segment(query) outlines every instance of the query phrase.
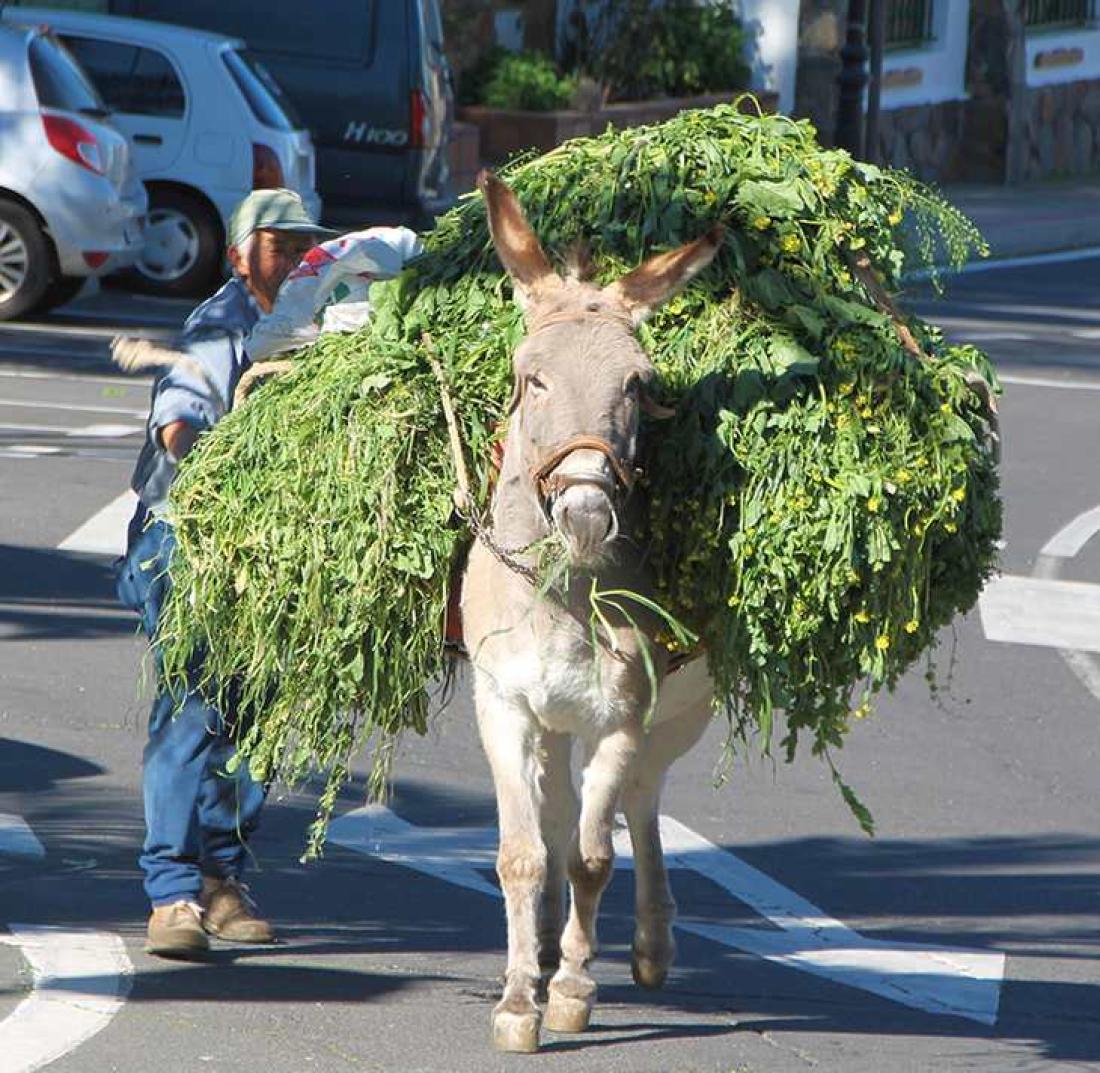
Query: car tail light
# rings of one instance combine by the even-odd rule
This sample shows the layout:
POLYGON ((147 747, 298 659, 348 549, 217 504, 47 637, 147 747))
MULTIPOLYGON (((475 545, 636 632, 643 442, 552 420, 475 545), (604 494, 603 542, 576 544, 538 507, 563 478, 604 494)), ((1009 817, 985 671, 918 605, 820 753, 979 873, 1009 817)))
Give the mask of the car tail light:
POLYGON ((253 157, 253 170, 252 189, 263 189, 283 187, 285 182, 282 166, 277 155, 273 149, 266 145, 255 142, 252 147, 253 157))
POLYGON ((428 128, 429 120, 427 103, 424 93, 418 89, 413 89, 410 95, 410 133, 409 144, 411 148, 422 149, 426 147, 428 142, 428 128))
POLYGON ((100 175, 105 174, 105 163, 102 149, 94 135, 76 121, 62 116, 43 114, 42 121, 49 144, 59 153, 80 166, 100 175))
POLYGON ((105 263, 110 255, 108 252, 95 251, 83 252, 83 259, 90 268, 97 269, 105 263))

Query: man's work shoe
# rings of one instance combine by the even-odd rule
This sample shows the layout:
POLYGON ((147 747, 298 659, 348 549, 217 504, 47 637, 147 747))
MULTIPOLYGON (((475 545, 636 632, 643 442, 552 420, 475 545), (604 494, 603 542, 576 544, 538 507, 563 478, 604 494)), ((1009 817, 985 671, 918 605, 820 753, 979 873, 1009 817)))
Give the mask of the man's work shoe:
POLYGON ((248 943, 272 943, 276 936, 272 925, 261 917, 247 887, 235 877, 219 878, 204 876, 203 880, 202 903, 203 907, 202 926, 209 934, 225 940, 248 943))
POLYGON ((181 900, 171 904, 154 907, 148 923, 146 949, 148 953, 162 957, 189 960, 203 960, 209 951, 209 941, 203 928, 201 907, 193 901, 181 900))

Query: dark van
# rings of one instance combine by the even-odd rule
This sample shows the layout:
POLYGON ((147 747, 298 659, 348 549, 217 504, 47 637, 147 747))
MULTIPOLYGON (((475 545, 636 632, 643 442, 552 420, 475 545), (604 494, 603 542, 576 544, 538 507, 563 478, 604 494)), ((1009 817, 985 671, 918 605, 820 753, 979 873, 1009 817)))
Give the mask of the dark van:
POLYGON ((322 197, 324 218, 335 225, 359 225, 369 222, 406 222, 423 227, 449 204, 447 146, 453 110, 452 77, 444 55, 439 0, 112 0, 110 12, 185 25, 243 38, 284 90, 310 130, 317 155, 317 187, 322 197))

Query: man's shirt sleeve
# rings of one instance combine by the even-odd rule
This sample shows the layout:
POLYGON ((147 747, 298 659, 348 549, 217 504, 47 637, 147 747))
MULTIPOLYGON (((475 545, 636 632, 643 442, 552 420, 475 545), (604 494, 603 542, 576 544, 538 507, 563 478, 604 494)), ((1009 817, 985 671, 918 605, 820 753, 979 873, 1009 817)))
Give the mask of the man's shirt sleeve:
POLYGON ((172 367, 160 380, 150 413, 149 428, 157 443, 156 433, 167 425, 182 420, 200 432, 212 428, 228 410, 245 361, 240 333, 230 333, 222 330, 188 332, 177 349, 189 359, 172 367))

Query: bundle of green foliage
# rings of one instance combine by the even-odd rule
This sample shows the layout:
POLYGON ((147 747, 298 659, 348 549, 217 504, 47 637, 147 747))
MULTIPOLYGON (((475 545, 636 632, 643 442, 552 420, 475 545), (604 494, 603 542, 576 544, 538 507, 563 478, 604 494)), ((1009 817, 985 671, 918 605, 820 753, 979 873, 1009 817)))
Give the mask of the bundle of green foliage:
POLYGON ((610 100, 633 100, 739 90, 747 86, 749 72, 743 56, 748 37, 728 3, 711 0, 625 0, 616 4, 601 0, 583 0, 571 11, 563 65, 568 69, 576 69, 603 85, 610 100))
MULTIPOLYGON (((937 630, 973 603, 995 560, 1001 515, 987 404, 970 386, 993 378, 980 351, 946 344, 936 328, 894 312, 883 295, 899 286, 901 272, 943 257, 959 262, 982 243, 972 226, 936 194, 907 175, 854 162, 844 151, 821 149, 808 123, 725 108, 685 113, 662 125, 576 141, 504 171, 547 249, 563 251, 578 238, 589 241, 600 278, 609 281, 657 250, 677 245, 721 220, 727 233, 716 262, 641 330, 677 416, 645 427, 650 526, 640 537, 658 578, 671 649, 703 646, 734 740, 773 741, 773 712, 784 713, 783 746, 790 755, 803 735, 826 760, 875 693, 933 647, 937 630)), ((455 468, 431 354, 439 355, 482 504, 488 495, 491 450, 511 392, 510 355, 524 328, 489 241, 482 199, 474 195, 440 221, 421 256, 398 281, 374 287, 375 319, 356 335, 326 337, 300 356, 296 370, 266 386, 201 440, 182 467, 171 498, 179 545, 159 640, 168 687, 181 690, 198 653, 205 653, 203 689, 237 688, 253 721, 241 729, 241 745, 258 777, 296 781, 318 769, 328 776, 313 834, 315 849, 353 754, 373 737, 381 777, 388 745, 402 729, 426 727, 425 685, 445 669, 441 627, 456 552, 469 535, 450 525, 455 468)))

